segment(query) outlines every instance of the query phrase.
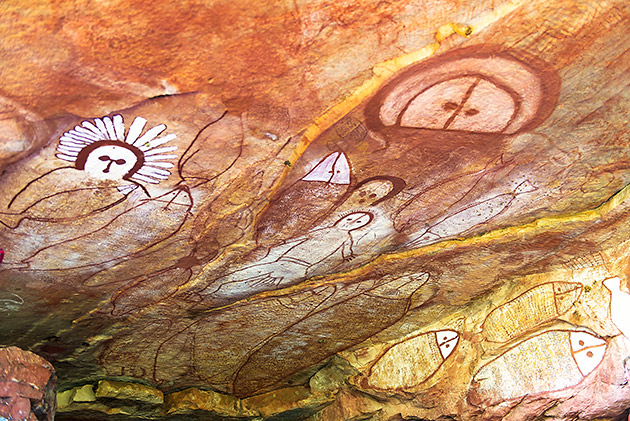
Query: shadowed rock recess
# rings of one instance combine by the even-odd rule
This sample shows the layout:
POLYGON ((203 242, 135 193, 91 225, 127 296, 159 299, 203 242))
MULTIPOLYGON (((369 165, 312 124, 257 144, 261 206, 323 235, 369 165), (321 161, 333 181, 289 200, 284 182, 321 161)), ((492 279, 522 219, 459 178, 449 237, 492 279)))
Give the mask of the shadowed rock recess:
MULTIPOLYGON (((630 401, 630 3, 625 0, 330 1, 326 0, 54 1, 5 0, 0 3, 0 344, 31 351, 49 362, 57 376, 57 420, 537 420, 627 420, 630 401)), ((4 389, 36 387, 26 379, 6 379, 4 389)), ((0 414, 16 400, 0 395, 0 414)))

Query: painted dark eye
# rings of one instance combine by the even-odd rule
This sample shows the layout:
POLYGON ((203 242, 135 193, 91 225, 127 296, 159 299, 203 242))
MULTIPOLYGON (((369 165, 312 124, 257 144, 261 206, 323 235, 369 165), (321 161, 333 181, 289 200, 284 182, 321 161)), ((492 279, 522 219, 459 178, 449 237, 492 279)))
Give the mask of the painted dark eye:
POLYGON ((126 161, 123 159, 118 159, 114 161, 116 164, 121 165, 125 164, 126 161))
POLYGON ((109 156, 105 155, 101 156, 98 159, 102 161, 107 161, 111 160, 109 156))
POLYGON ((459 105, 454 102, 449 101, 445 103, 444 103, 442 107, 444 110, 449 111, 453 111, 457 109, 459 105))
POLYGON ((465 114, 468 116, 473 116, 478 114, 479 112, 479 110, 475 109, 469 109, 465 111, 465 114))

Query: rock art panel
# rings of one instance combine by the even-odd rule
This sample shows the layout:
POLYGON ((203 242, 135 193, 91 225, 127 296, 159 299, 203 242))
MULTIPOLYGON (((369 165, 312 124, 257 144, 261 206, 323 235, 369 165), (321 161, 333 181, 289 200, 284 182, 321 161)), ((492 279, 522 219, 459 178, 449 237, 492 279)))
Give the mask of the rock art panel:
POLYGON ((429 274, 419 273, 351 283, 333 283, 272 296, 237 302, 224 308, 204 310, 194 295, 187 296, 183 293, 162 301, 160 313, 146 312, 121 331, 103 347, 98 360, 110 375, 128 375, 133 369, 137 376, 160 385, 172 380, 175 385, 187 385, 194 380, 222 390, 246 395, 279 382, 296 372, 329 357, 339 350, 355 344, 392 324, 406 313, 410 305, 421 305, 435 295, 436 289, 428 284, 429 274), (187 317, 166 318, 166 314, 187 314, 187 317), (293 348, 293 339, 299 339, 304 346, 293 348), (320 334, 316 326, 326 326, 326 333, 320 334), (284 358, 278 358, 277 353, 283 354, 284 358), (313 349, 317 349, 316 355, 312 355, 313 349))
POLYGON ((224 300, 236 299, 262 291, 284 287, 294 284, 325 271, 333 271, 337 265, 352 260, 356 257, 354 246, 362 237, 368 234, 371 228, 370 224, 374 221, 374 214, 370 212, 352 212, 340 218, 331 225, 310 231, 303 237, 290 240, 279 246, 271 248, 266 256, 257 263, 247 266, 224 277, 209 286, 208 293, 211 299, 224 300))
POLYGON ((536 191, 536 181, 513 175, 502 181, 492 176, 497 171, 512 171, 515 164, 506 162, 501 157, 507 150, 508 140, 518 134, 531 130, 543 122, 552 112, 558 97, 559 78, 550 66, 537 60, 531 60, 520 57, 518 52, 490 46, 477 46, 451 51, 405 69, 382 88, 367 104, 364 112, 368 129, 386 141, 388 149, 403 149, 402 142, 416 147, 406 153, 405 160, 420 160, 422 171, 407 180, 411 197, 397 212, 395 226, 404 228, 410 237, 407 246, 416 247, 465 233, 476 226, 486 223, 507 209, 516 196, 536 191), (492 180, 489 191, 509 179, 511 185, 501 185, 502 193, 491 195, 473 191, 484 177, 492 180), (448 192, 451 197, 444 197, 447 207, 432 209, 431 202, 448 192), (418 175, 424 176, 424 180, 417 180, 418 175))
POLYGON ((8 201, 5 212, 0 213, 0 218, 6 226, 16 228, 23 219, 45 222, 68 221, 106 210, 120 204, 133 191, 138 187, 150 196, 141 183, 157 184, 172 173, 168 170, 175 165, 170 161, 178 156, 169 153, 177 149, 177 146, 163 146, 177 136, 173 134, 157 137, 166 130, 166 125, 161 124, 150 129, 143 133, 147 120, 137 116, 126 132, 122 115, 117 114, 112 117, 95 118, 93 122, 87 120, 61 135, 56 150, 56 158, 72 163, 72 167, 57 167, 28 182, 8 201), (92 179, 117 181, 123 183, 116 186, 90 187, 92 179), (89 177, 78 177, 73 170, 85 171, 89 177), (75 180, 74 186, 68 184, 75 180))
POLYGON ((550 115, 557 100, 559 80, 554 70, 547 64, 502 47, 478 46, 452 51, 407 68, 385 85, 361 108, 365 123, 349 114, 333 127, 336 134, 349 141, 348 134, 358 130, 363 134, 352 137, 357 142, 385 142, 380 151, 367 150, 359 154, 359 146, 337 141, 332 152, 321 153, 332 145, 328 140, 324 149, 317 138, 293 171, 299 177, 273 199, 257 222, 257 242, 259 246, 274 244, 264 258, 210 281, 206 293, 221 303, 261 291, 289 285, 315 275, 350 269, 360 262, 347 263, 355 252, 343 253, 346 243, 342 243, 341 263, 294 256, 301 248, 315 249, 315 242, 325 229, 333 227, 340 221, 339 212, 370 212, 373 216, 369 226, 380 227, 381 232, 363 240, 366 249, 373 245, 373 255, 405 237, 398 235, 402 230, 407 237, 405 247, 416 247, 470 233, 504 212, 521 196, 537 192, 536 183, 517 171, 514 163, 501 158, 508 138, 536 127, 550 115), (405 177, 371 174, 378 162, 379 168, 398 157, 404 157, 408 165, 398 162, 391 167, 405 172, 405 177), (428 119, 423 110, 436 106, 442 106, 441 124, 428 119), (358 184, 355 173, 368 175, 358 184), (418 173, 409 173, 409 168, 423 168, 418 173), (364 194, 372 195, 377 199, 368 201, 364 194), (496 116, 505 109, 509 111, 506 115, 496 116), (447 191, 453 197, 445 199, 447 191), (412 184, 405 178, 410 174, 412 184))
MULTIPOLYGON (((289 180, 292 186, 311 178, 316 179, 314 171, 326 170, 317 182, 327 184, 319 218, 310 215, 311 200, 305 200, 308 218, 304 225, 292 221, 282 227, 275 216, 294 205, 297 195, 291 196, 288 189, 278 194, 260 220, 258 241, 274 238, 274 232, 280 233, 279 238, 287 238, 292 228, 303 230, 332 217, 331 209, 358 210, 356 204, 379 209, 394 229, 389 237, 378 239, 382 250, 395 247, 416 248, 444 240, 471 235, 504 223, 512 218, 534 198, 547 194, 544 185, 530 169, 532 157, 514 153, 514 144, 520 136, 539 127, 555 109, 560 89, 560 80, 553 66, 525 53, 500 46, 478 45, 446 52, 402 69, 363 102, 310 142, 309 147, 296 163, 289 180), (352 167, 347 190, 337 185, 337 191, 331 191, 331 169, 343 154, 352 167), (367 194, 386 196, 381 202, 360 197, 362 188, 376 190, 367 194), (391 197, 377 192, 390 188, 391 197)), ((537 136, 534 149, 547 141, 537 136)))
POLYGON ((360 380, 359 385, 366 389, 391 390, 402 390, 414 387, 426 381, 434 375, 456 348, 459 340, 459 333, 452 330, 440 330, 442 331, 427 332, 405 340, 392 346, 381 356, 375 362, 370 369, 366 377, 360 380))
MULTIPOLYGON (((55 74, 82 78, 119 96, 121 87, 136 101, 142 93, 167 94, 100 118, 61 116, 45 121, 0 103, 0 127, 24 149, 17 154, 0 145, 1 184, 0 199, 0 245, 8 250, 0 274, 10 284, 0 297, 0 315, 9 320, 25 319, 3 330, 11 340, 38 342, 43 331, 46 344, 70 372, 83 374, 93 355, 109 376, 136 376, 166 389, 198 385, 247 396, 285 385, 293 375, 367 339, 379 350, 362 387, 368 390, 403 390, 415 395, 407 413, 381 411, 380 417, 434 419, 470 409, 461 400, 472 372, 476 370, 469 401, 484 405, 575 385, 594 368, 607 343, 584 332, 555 331, 541 333, 540 327, 559 318, 616 333, 609 321, 577 321, 593 316, 584 299, 575 315, 564 317, 588 288, 540 276, 542 284, 502 303, 488 315, 479 332, 458 332, 422 327, 447 325, 433 318, 450 317, 460 303, 487 312, 488 293, 503 281, 557 265, 564 257, 597 249, 602 239, 627 238, 625 230, 603 232, 605 210, 597 207, 629 181, 625 85, 611 82, 623 78, 628 55, 618 18, 625 10, 615 1, 594 5, 586 1, 541 22, 539 6, 562 9, 542 2, 505 2, 482 16, 456 2, 430 8, 426 25, 409 25, 410 2, 342 5, 295 1, 290 8, 206 4, 174 10, 168 3, 133 9, 134 25, 96 37, 103 19, 51 10, 50 29, 100 47, 98 60, 122 68, 106 54, 109 44, 127 60, 131 46, 160 45, 177 56, 166 61, 150 47, 135 55, 142 78, 131 84, 123 70, 100 78, 78 48, 68 50, 77 64, 55 74), (170 29, 184 26, 187 40, 211 17, 213 52, 191 53, 170 29), (443 25, 436 34, 437 43, 398 58, 396 50, 411 51, 423 45, 430 27, 454 11, 475 26, 443 25), (479 338, 498 344, 478 369, 479 338), (453 31, 479 37, 473 40, 445 38, 453 31), (348 27, 374 41, 358 47, 356 37, 348 27), (507 228, 471 241, 462 239, 498 228, 507 228), (566 243, 589 244, 554 255, 566 243), (152 66, 171 76, 152 80, 152 66), (227 64, 216 51, 228 51, 234 59, 227 64), (478 33, 477 23, 490 21, 497 23, 478 33), (437 382, 442 371, 459 377, 437 382), (408 250, 458 238, 426 250, 408 250), (177 83, 192 77, 199 81, 187 87, 177 83), (414 394, 428 382, 432 385, 427 394, 414 394), (544 30, 531 32, 531 22, 542 23, 544 30), (527 225, 543 215, 554 219, 527 225), (448 358, 464 364, 459 373, 448 358), (169 95, 177 91, 214 93, 169 95), (240 32, 258 28, 251 37, 240 32), (459 42, 475 45, 457 49, 459 42)), ((611 319, 627 337, 626 289, 611 282, 611 319)), ((13 85, 10 95, 38 102, 37 83, 22 83, 23 93, 13 85)), ((101 91, 90 98, 103 109, 116 109, 101 91)), ((598 265, 597 255, 567 265, 598 265)), ((613 364, 612 344, 623 341, 621 335, 609 342, 607 363, 613 364)), ((71 108, 93 116, 106 114, 76 105, 71 108)), ((397 405, 383 399, 372 412, 397 405)), ((51 106, 45 115, 59 115, 62 109, 51 106)), ((598 286, 589 297, 607 297, 598 286)), ((17 20, 38 15, 16 11, 17 20)), ((11 77, 20 80, 29 76, 16 70, 11 77)))
MULTIPOLYGON (((0 221, 6 229, 0 231, 2 243, 37 233, 38 241, 24 241, 14 244, 1 270, 35 273, 43 278, 63 272, 63 282, 91 289, 90 295, 111 293, 110 308, 101 307, 97 312, 118 316, 131 314, 170 296, 193 277, 205 262, 213 259, 223 247, 230 245, 251 227, 254 213, 248 206, 254 200, 262 201, 254 187, 263 188, 264 177, 273 178, 274 169, 258 170, 254 162, 275 159, 251 148, 256 139, 244 138, 240 116, 227 113, 220 103, 204 94, 187 94, 153 99, 113 115, 84 121, 68 129, 65 122, 74 118, 62 118, 58 144, 50 144, 41 155, 50 154, 52 158, 33 166, 33 178, 26 182, 9 173, 11 188, 1 193, 5 209, 0 208, 0 221), (248 179, 247 187, 253 195, 241 195, 244 186, 242 180, 248 179), (161 120, 166 122, 146 130, 147 123, 161 120), (236 160, 250 160, 245 166, 236 160), (63 162, 74 164, 60 167, 63 162), (255 169, 254 178, 248 176, 255 169)), ((32 160, 41 162, 41 156, 33 156, 32 160)))
POLYGON ((610 316, 614 324, 629 341, 630 339, 630 294, 627 292, 621 289, 621 279, 618 277, 614 277, 605 280, 603 284, 611 292, 610 311, 610 316))
POLYGON ((491 311, 482 324, 482 334, 487 341, 503 343, 512 340, 529 331, 566 313, 580 297, 582 290, 582 285, 578 283, 564 282, 550 282, 535 287, 491 311))
POLYGON ((337 151, 330 154, 319 161, 307 174, 287 188, 276 198, 272 200, 267 210, 260 219, 257 230, 257 239, 259 243, 286 238, 292 233, 311 229, 317 220, 324 218, 335 206, 339 199, 348 189, 351 177, 351 169, 346 155, 342 152, 337 151))
MULTIPOLYGON (((42 251, 42 246, 65 243, 69 237, 77 239, 89 237, 108 226, 116 225, 133 206, 148 198, 164 195, 164 190, 156 189, 155 185, 168 179, 174 166, 173 160, 178 157, 174 152, 180 139, 173 133, 161 136, 167 128, 164 123, 145 130, 148 120, 132 112, 125 111, 120 114, 84 121, 61 134, 52 158, 34 166, 39 174, 26 183, 21 181, 12 193, 9 189, 5 209, 0 210, 0 220, 5 226, 14 230, 12 234, 5 231, 2 236, 18 236, 37 231, 40 242, 22 242, 13 248, 14 263, 27 260, 32 256, 42 251), (126 128, 124 120, 133 118, 133 122, 126 128), (59 166, 63 163, 71 162, 72 166, 59 166)), ((137 109, 147 112, 153 121, 153 112, 160 107, 153 103, 152 111, 141 105, 137 109)), ((136 237, 128 232, 128 241, 123 242, 131 247, 136 237)), ((133 221, 128 221, 130 228, 139 225, 133 221)), ((32 160, 41 160, 40 156, 35 156, 32 160)), ((174 186, 169 182, 166 188, 174 186)), ((131 217, 138 216, 132 212, 131 217)))
POLYGON ((558 391, 575 386, 596 369, 603 359, 607 348, 607 342, 603 339, 586 332, 561 330, 552 330, 540 334, 522 342, 480 368, 473 377, 468 395, 468 401, 475 406, 491 405, 529 395, 536 395, 546 392, 558 391))
POLYGON ((415 295, 419 295, 421 304, 433 296, 435 292, 427 284, 429 276, 426 272, 395 277, 386 276, 371 287, 353 295, 351 290, 357 286, 349 286, 346 291, 341 290, 341 297, 346 296, 334 305, 323 306, 290 325, 279 334, 270 338, 248 357, 236 374, 232 392, 238 396, 246 396, 273 385, 304 368, 311 366, 338 352, 364 340, 401 319, 406 313, 415 295))
POLYGON ((169 238, 179 231, 190 214, 190 209, 192 205, 192 198, 189 192, 183 189, 178 189, 160 196, 153 199, 143 199, 139 204, 120 214, 106 225, 96 230, 81 236, 43 247, 23 261, 30 269, 55 270, 99 265, 97 264, 108 263, 124 258, 129 258, 132 254, 149 248, 169 238), (100 244, 101 248, 92 248, 78 252, 80 244, 84 243, 93 244, 100 244), (125 241, 129 236, 129 227, 134 227, 134 242, 125 241), (136 241, 143 237, 147 240, 139 247, 136 241))
POLYGON ((477 203, 472 204, 465 208, 447 216, 431 225, 428 228, 413 235, 411 240, 406 243, 405 246, 414 247, 418 247, 463 235, 468 231, 482 224, 487 222, 505 210, 518 195, 535 191, 536 187, 532 185, 529 181, 524 181, 516 187, 513 191, 490 198, 477 203))

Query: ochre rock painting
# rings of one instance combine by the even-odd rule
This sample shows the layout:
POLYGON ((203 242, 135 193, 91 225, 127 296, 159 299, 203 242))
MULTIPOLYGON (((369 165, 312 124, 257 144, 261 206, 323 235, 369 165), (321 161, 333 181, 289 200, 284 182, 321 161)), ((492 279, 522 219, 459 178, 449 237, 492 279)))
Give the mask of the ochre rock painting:
POLYGON ((430 287, 428 274, 418 273, 394 278, 386 276, 378 280, 369 280, 356 284, 334 283, 252 302, 257 313, 250 321, 252 305, 237 304, 232 308, 215 310, 194 320, 155 320, 142 329, 129 329, 117 339, 109 342, 100 358, 106 364, 110 375, 121 375, 125 370, 143 368, 144 374, 158 384, 175 380, 185 385, 192 376, 223 390, 246 396, 253 390, 260 390, 274 385, 290 375, 318 362, 337 351, 344 349, 398 321, 412 305, 419 306, 435 295, 435 289, 430 287), (361 312, 362 318, 348 331, 347 320, 335 316, 349 311, 361 312), (145 351, 141 357, 129 353, 120 343, 138 343, 145 351), (189 363, 183 364, 170 358, 173 354, 188 355, 189 363), (290 345, 294 337, 301 337, 302 346, 294 349, 290 345), (304 354, 314 346, 318 350, 312 355, 304 354), (377 309, 366 305, 371 302, 379 302, 377 309), (295 321, 287 326, 284 321, 288 317, 295 321), (276 355, 289 353, 280 358, 276 355), (340 338, 333 341, 326 338, 340 338))
POLYGON ((430 332, 408 339, 388 349, 385 354, 381 356, 371 368, 368 377, 361 381, 361 386, 366 388, 385 389, 411 388, 429 379, 440 367, 456 348, 459 338, 459 334, 451 330, 441 330, 443 331, 430 332))
POLYGON ((582 285, 578 283, 570 283, 555 282, 540 285, 522 294, 509 302, 498 307, 489 314, 482 325, 483 329, 482 333, 485 339, 492 342, 506 342, 515 338, 524 333, 569 311, 581 294, 582 285))
POLYGON ((433 295, 430 288, 424 289, 428 281, 428 274, 413 274, 393 278, 388 276, 359 294, 355 293, 350 296, 343 289, 339 295, 345 298, 335 305, 323 306, 304 319, 296 322, 280 335, 276 335, 251 354, 245 364, 240 368, 234 381, 234 393, 238 395, 246 395, 270 385, 301 369, 323 360, 326 356, 342 350, 371 336, 375 333, 399 321, 411 307, 414 298, 421 303, 433 295), (337 315, 346 313, 361 314, 357 319, 345 319, 337 315), (290 346, 295 339, 300 342, 296 346, 290 346), (371 303, 379 303, 373 307, 371 303))
POLYGON ((405 176, 410 198, 395 211, 394 222, 408 237, 407 246, 420 246, 461 235, 491 220, 503 212, 522 194, 530 194, 538 189, 533 177, 518 172, 518 158, 506 159, 508 136, 535 128, 551 113, 557 100, 560 82, 552 68, 545 63, 518 56, 517 52, 488 47, 457 50, 411 67, 383 88, 366 106, 366 124, 383 139, 392 151, 406 161, 405 168, 423 168, 405 176), (481 191, 474 189, 491 179, 495 191, 488 186, 481 191))
POLYGON ((42 355, 57 368, 64 412, 88 420, 95 412, 128 413, 154 420, 167 413, 193 417, 348 419, 614 419, 630 407, 630 205, 630 154, 627 116, 628 8, 625 2, 497 1, 493 3, 333 2, 193 2, 181 6, 160 0, 148 6, 116 2, 99 5, 99 13, 72 0, 62 0, 53 8, 15 3, 0 6, 0 45, 5 73, 0 105, 0 345, 27 348, 42 355), (143 385, 153 399, 133 408, 104 393, 100 381, 143 385))
POLYGON ((558 330, 545 332, 522 342, 482 367, 473 376, 468 399, 473 404, 478 404, 487 399, 509 400, 525 396, 560 390, 577 385, 600 364, 606 351, 606 341, 587 332, 558 330))
POLYGON ((337 151, 326 156, 308 173, 292 185, 282 197, 270 204, 270 208, 263 214, 259 224, 258 233, 258 241, 264 241, 270 237, 274 237, 285 232, 291 232, 296 229, 308 229, 313 223, 335 207, 340 197, 349 189, 351 172, 346 155, 342 152, 337 151), (305 196, 311 199, 297 210, 295 203, 301 201, 305 196), (276 212, 288 216, 281 221, 273 218, 276 212))
POLYGON ((369 234, 370 225, 374 220, 374 216, 371 212, 351 212, 337 220, 332 225, 308 231, 303 238, 291 239, 284 244, 271 248, 266 256, 252 265, 238 270, 216 281, 219 285, 208 294, 213 297, 217 296, 221 298, 240 297, 268 289, 274 289, 290 285, 316 275, 323 273, 321 266, 333 269, 344 262, 352 260, 356 257, 354 243, 359 243, 362 238, 369 234), (354 232, 360 232, 357 239, 354 232))
MULTIPOLYGON (((362 141, 339 145, 346 151, 332 151, 296 167, 292 172, 301 176, 272 199, 257 228, 257 244, 278 242, 252 254, 264 256, 247 263, 231 264, 225 274, 217 278, 209 274, 203 276, 211 284, 204 292, 212 305, 224 304, 252 293, 290 285, 316 275, 351 269, 393 247, 416 247, 467 234, 477 227, 486 226, 522 195, 531 194, 539 190, 531 180, 518 171, 516 158, 506 163, 503 158, 506 137, 536 127, 550 114, 558 96, 559 78, 549 65, 502 49, 484 46, 457 50, 411 67, 380 89, 358 112, 362 112, 368 129, 362 141), (477 96, 510 101, 513 110, 501 127, 479 130, 479 116, 475 115, 470 127, 463 123, 450 124, 468 118, 456 111, 470 101, 469 107, 479 106, 477 96), (398 101, 427 101, 421 98, 432 98, 450 110, 442 127, 435 127, 418 116, 415 123, 390 116, 391 112, 412 113, 416 107, 396 105, 398 101), (376 163, 393 159, 397 161, 396 174, 384 174, 376 163), (457 74, 469 75, 473 66, 479 77, 459 80, 457 74), (293 206, 299 198, 306 202, 303 214, 293 206), (449 199, 433 191, 448 185, 449 199), (484 71, 498 80, 491 83, 485 80, 484 71), (506 74, 495 74, 497 67, 506 69, 506 74), (524 94, 514 92, 525 86, 529 87, 524 94), (368 147, 360 153, 358 149, 363 143, 368 147), (452 101, 458 101, 455 109, 450 109, 452 101), (369 145, 381 143, 374 151, 369 145), (373 197, 361 198, 362 193, 373 197)), ((326 136, 312 142, 303 158, 308 159, 309 151, 318 151, 331 145, 326 136)), ((500 117, 493 115, 495 107, 483 111, 493 121, 500 117)))

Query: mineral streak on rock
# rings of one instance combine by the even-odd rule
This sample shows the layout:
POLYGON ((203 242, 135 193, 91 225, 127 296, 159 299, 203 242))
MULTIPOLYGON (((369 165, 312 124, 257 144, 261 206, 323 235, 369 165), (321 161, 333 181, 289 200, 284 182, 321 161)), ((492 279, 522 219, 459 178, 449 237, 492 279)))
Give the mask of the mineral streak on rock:
POLYGON ((229 417, 242 417, 255 416, 256 412, 245 408, 240 400, 230 395, 218 393, 211 391, 200 390, 195 388, 191 388, 176 392, 166 395, 164 405, 166 414, 189 414, 194 417, 194 411, 206 411, 216 416, 229 417))

